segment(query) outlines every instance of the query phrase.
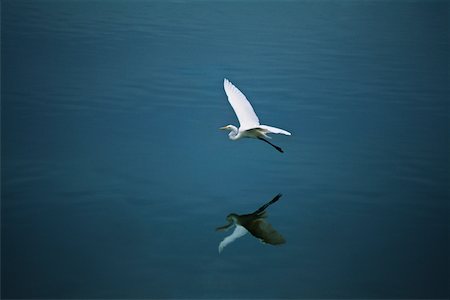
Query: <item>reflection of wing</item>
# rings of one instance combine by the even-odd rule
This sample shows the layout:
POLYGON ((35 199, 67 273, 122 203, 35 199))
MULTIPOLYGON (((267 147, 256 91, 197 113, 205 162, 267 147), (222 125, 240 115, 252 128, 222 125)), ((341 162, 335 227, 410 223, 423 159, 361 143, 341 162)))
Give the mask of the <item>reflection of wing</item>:
POLYGON ((260 123, 258 118, 251 105, 243 93, 230 82, 226 79, 224 79, 224 88, 228 98, 229 102, 233 108, 238 119, 240 124, 240 129, 246 130, 257 127, 260 123))
POLYGON ((221 253, 224 247, 236 240, 236 239, 241 237, 247 233, 248 232, 243 226, 236 224, 235 230, 234 230, 232 234, 223 239, 219 245, 218 249, 219 253, 221 253))
POLYGON ((254 236, 260 239, 262 242, 274 245, 282 244, 285 243, 285 239, 267 222, 263 218, 259 218, 250 222, 245 225, 246 229, 254 236))

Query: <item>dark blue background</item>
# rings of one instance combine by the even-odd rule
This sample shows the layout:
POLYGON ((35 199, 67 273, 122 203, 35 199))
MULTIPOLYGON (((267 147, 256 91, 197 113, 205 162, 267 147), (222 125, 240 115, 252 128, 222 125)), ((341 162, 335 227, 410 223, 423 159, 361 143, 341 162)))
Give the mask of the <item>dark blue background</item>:
POLYGON ((2 1, 1 81, 1 173, 1 298, 449 298, 449 292, 449 62, 448 1, 20 1, 2 1), (292 137, 275 136, 273 141, 285 149, 285 155, 256 140, 231 141, 217 128, 237 121, 223 91, 222 82, 226 76, 248 96, 263 123, 291 130, 292 137), (263 245, 250 236, 242 237, 218 255, 216 246, 225 235, 214 231, 230 212, 245 213, 252 211, 281 191, 285 195, 269 209, 269 221, 288 241, 281 247, 263 245))

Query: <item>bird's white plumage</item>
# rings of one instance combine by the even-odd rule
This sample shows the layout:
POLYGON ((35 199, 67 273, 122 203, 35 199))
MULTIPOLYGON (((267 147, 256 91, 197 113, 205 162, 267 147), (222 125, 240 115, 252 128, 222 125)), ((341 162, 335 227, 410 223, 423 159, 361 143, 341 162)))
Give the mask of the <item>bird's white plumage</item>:
POLYGON ((259 125, 258 127, 268 131, 269 133, 282 134, 290 136, 291 134, 291 133, 285 130, 278 128, 266 125, 259 125))
POLYGON ((224 238, 219 245, 218 250, 220 254, 224 248, 225 247, 232 242, 248 233, 247 228, 246 230, 243 226, 236 224, 236 226, 232 234, 224 238))
POLYGON ((238 119, 240 124, 240 131, 258 127, 260 124, 259 120, 253 108, 250 103, 242 92, 229 81, 226 79, 224 79, 224 89, 227 95, 229 102, 233 108, 238 119))
POLYGON ((224 82, 224 89, 227 95, 228 100, 236 114, 240 124, 239 128, 231 124, 220 128, 220 129, 230 131, 228 135, 231 140, 237 140, 243 138, 257 138, 269 144, 277 150, 283 153, 282 149, 268 141, 270 137, 268 134, 278 134, 291 135, 291 133, 282 129, 265 125, 260 125, 260 121, 250 103, 242 92, 229 81, 225 77, 224 82))

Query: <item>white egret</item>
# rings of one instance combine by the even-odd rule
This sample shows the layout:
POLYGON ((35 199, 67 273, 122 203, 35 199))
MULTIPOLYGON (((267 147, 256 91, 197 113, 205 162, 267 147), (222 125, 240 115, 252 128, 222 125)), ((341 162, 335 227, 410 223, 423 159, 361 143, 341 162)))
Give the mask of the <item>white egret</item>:
POLYGON ((267 125, 260 125, 259 119, 250 103, 244 94, 228 80, 225 77, 224 82, 224 89, 227 95, 229 103, 230 103, 238 119, 240 124, 239 128, 233 125, 229 125, 219 128, 221 129, 230 131, 229 136, 230 140, 237 140, 241 138, 256 138, 269 144, 279 151, 283 153, 282 149, 268 141, 266 138, 272 138, 267 135, 271 133, 276 134, 292 135, 291 133, 285 130, 267 125))
POLYGON ((226 246, 249 232, 261 241, 261 242, 273 245, 278 245, 286 242, 284 238, 264 219, 268 216, 264 209, 279 200, 282 195, 278 194, 270 201, 251 214, 240 215, 233 213, 229 214, 226 219, 229 223, 226 225, 216 228, 216 231, 224 231, 229 229, 232 225, 236 225, 232 234, 223 239, 219 245, 218 250, 220 254, 225 246, 226 246))

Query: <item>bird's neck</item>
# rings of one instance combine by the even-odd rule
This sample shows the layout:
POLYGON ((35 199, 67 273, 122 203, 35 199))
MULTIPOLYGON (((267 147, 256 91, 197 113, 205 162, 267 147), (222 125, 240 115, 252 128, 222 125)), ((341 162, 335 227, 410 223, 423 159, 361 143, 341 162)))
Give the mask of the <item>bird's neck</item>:
POLYGON ((229 134, 229 138, 232 140, 236 140, 240 138, 240 136, 238 128, 234 126, 230 126, 232 130, 231 131, 229 134))

